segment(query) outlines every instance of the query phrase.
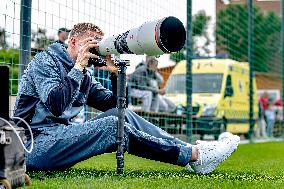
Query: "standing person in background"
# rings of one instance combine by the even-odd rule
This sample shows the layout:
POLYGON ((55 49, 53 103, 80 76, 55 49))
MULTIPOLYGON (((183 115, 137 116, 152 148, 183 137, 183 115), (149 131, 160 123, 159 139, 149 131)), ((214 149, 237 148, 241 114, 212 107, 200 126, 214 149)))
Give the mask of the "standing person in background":
POLYGON ((271 104, 269 102, 267 110, 265 112, 266 119, 267 125, 267 133, 268 137, 273 137, 273 132, 275 121, 276 115, 275 117, 275 112, 272 108, 271 104))
POLYGON ((263 112, 265 112, 267 110, 269 102, 269 94, 266 92, 264 92, 260 98, 260 104, 262 108, 263 112))
POLYGON ((256 131, 256 136, 257 138, 262 137, 266 138, 267 137, 266 130, 266 124, 264 118, 264 112, 260 101, 260 99, 258 103, 259 107, 258 122, 258 127, 256 131))
POLYGON ((65 28, 60 28, 58 31, 58 40, 54 41, 57 43, 58 43, 62 44, 66 49, 68 47, 66 43, 65 42, 65 41, 68 37, 68 35, 70 31, 69 29, 65 28))

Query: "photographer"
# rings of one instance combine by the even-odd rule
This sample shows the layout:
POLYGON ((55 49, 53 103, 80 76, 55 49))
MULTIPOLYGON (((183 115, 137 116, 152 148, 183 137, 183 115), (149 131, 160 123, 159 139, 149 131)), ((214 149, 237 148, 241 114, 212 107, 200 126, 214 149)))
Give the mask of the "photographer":
MULTIPOLYGON (((116 93, 117 68, 108 55, 107 60, 107 66, 101 69, 111 72, 112 91, 105 89, 97 82, 90 82, 90 77, 85 69, 88 63, 89 58, 97 58, 97 55, 89 53, 89 48, 98 48, 97 37, 102 37, 103 33, 100 28, 90 23, 79 23, 74 26, 69 35, 67 49, 57 43, 51 44, 46 51, 37 54, 29 64, 22 78, 18 93, 14 115, 25 119, 31 126, 35 136, 34 147, 32 154, 26 154, 27 170, 48 170, 65 169, 72 166, 78 162, 93 156, 116 151, 117 122, 116 93), (97 116, 95 120, 82 123, 72 123, 72 118, 76 116, 85 104, 105 112, 97 116)), ((196 173, 210 173, 236 149, 239 142, 238 136, 227 133, 218 141, 213 142, 199 141, 195 147, 170 135, 164 131, 148 122, 131 111, 126 110, 125 136, 125 149, 129 154, 182 166, 186 166, 190 170, 194 169, 196 173)), ((27 144, 28 146, 32 145, 30 139, 27 144)))

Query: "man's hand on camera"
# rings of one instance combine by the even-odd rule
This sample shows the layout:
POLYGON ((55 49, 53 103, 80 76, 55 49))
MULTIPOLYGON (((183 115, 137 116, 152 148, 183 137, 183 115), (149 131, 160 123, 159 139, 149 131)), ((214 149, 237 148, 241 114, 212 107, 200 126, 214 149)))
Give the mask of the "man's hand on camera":
POLYGON ((81 47, 78 54, 76 62, 74 68, 79 69, 81 72, 87 66, 89 58, 98 58, 98 56, 89 52, 90 47, 91 48, 98 47, 98 45, 97 40, 92 37, 87 37, 89 38, 84 39, 81 47))
POLYGON ((98 69, 107 71, 117 74, 118 70, 117 65, 116 67, 112 59, 111 55, 107 55, 106 58, 106 66, 100 67, 95 67, 98 69))

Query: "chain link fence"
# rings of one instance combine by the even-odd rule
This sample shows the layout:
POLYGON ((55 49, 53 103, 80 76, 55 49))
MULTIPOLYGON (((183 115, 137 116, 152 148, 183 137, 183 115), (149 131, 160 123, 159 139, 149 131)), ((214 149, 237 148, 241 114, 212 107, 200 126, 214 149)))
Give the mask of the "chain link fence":
MULTIPOLYGON (((220 132, 229 131, 241 135, 245 138, 264 139, 271 137, 281 138, 283 134, 283 92, 283 55, 282 50, 283 38, 281 34, 283 23, 280 1, 255 1, 247 0, 231 1, 223 0, 189 1, 157 0, 153 1, 123 0, 82 0, 63 1, 55 0, 3 0, 0 9, 0 63, 10 66, 10 101, 12 113, 20 80, 29 61, 37 53, 44 50, 52 43, 62 37, 67 38, 66 29, 72 29, 73 25, 80 22, 92 22, 102 28, 106 36, 115 35, 136 27, 147 21, 156 20, 170 15, 179 18, 187 29, 187 39, 186 44, 180 52, 169 55, 163 55, 159 57, 152 57, 137 55, 121 55, 122 58, 130 60, 130 65, 127 70, 128 80, 128 108, 165 130, 187 141, 191 141, 200 138, 217 138, 220 132)), ((99 81, 105 87, 111 89, 109 73, 105 71, 89 68, 92 79, 99 81)), ((94 118, 99 112, 90 107, 85 107, 74 120, 78 122, 86 121, 94 118)), ((67 40, 63 42, 67 45, 67 40)))

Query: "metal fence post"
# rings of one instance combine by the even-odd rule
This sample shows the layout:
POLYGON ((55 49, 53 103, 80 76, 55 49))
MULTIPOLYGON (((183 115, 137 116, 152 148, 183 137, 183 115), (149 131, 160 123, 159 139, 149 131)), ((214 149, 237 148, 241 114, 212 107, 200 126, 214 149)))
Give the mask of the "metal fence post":
POLYGON ((187 100, 186 115, 187 125, 186 134, 189 140, 189 142, 192 142, 192 130, 193 126, 192 119, 192 42, 193 44, 192 37, 192 0, 187 0, 187 29, 186 54, 186 59, 187 63, 186 70, 186 90, 187 100))
POLYGON ((20 49, 19 58, 20 62, 19 69, 19 78, 20 80, 24 72, 24 70, 27 64, 29 63, 31 54, 31 12, 32 0, 21 0, 21 6, 20 25, 20 49))
POLYGON ((249 71, 249 127, 249 137, 250 141, 252 140, 253 136, 254 127, 255 123, 254 118, 253 98, 254 94, 253 89, 253 79, 254 77, 253 72, 254 68, 253 61, 253 1, 251 0, 249 0, 247 1, 248 5, 248 53, 249 71))

